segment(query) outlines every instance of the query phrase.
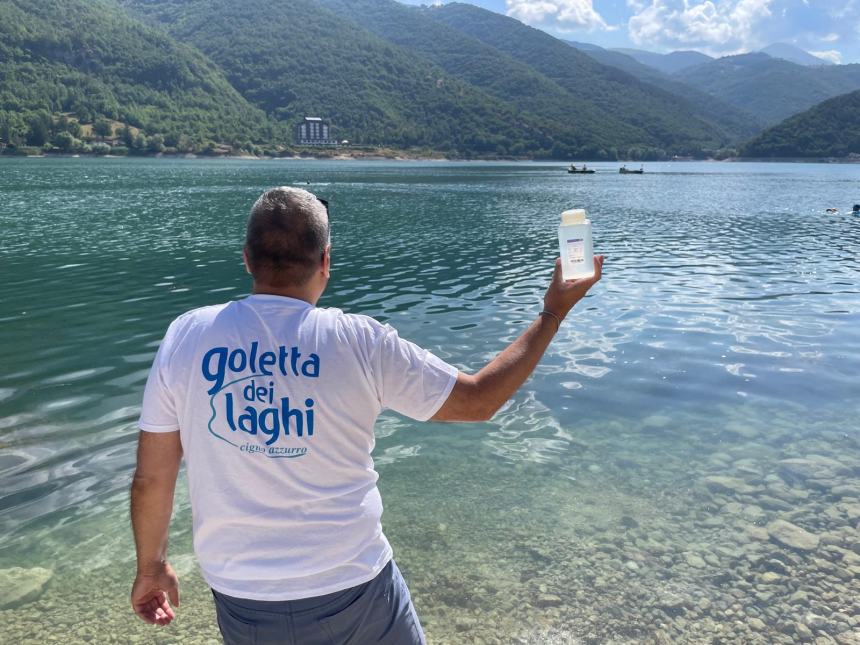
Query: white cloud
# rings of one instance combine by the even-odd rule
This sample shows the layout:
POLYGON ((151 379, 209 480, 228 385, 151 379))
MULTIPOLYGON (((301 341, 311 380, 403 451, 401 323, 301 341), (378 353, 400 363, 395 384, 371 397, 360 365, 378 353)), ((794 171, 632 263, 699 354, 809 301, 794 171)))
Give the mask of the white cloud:
POLYGON ((643 6, 641 0, 628 0, 628 4, 635 12, 628 21, 628 28, 631 40, 639 45, 649 45, 698 48, 715 54, 730 53, 754 49, 758 46, 755 29, 759 22, 771 15, 770 6, 774 0, 650 0, 650 4, 643 6))
POLYGON ((842 3, 838 2, 828 3, 828 10, 827 12, 829 16, 837 20, 856 15, 857 11, 857 4, 856 0, 850 0, 842 3))
POLYGON ((551 26, 561 30, 582 29, 592 30, 596 29, 609 30, 613 29, 594 8, 592 0, 506 0, 507 10, 508 15, 529 24, 551 26))
POLYGON ((842 55, 840 51, 834 50, 827 50, 825 51, 810 51, 809 53, 817 57, 834 63, 835 64, 842 64, 842 55))
POLYGON ((830 33, 821 37, 821 41, 826 42, 834 42, 838 41, 840 37, 839 34, 835 33, 830 33))

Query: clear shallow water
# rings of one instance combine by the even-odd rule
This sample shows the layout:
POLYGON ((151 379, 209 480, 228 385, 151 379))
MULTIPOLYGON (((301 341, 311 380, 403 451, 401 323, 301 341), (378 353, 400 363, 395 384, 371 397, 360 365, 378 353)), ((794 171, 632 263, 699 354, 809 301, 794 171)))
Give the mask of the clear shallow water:
POLYGON ((172 559, 183 573, 184 597, 180 618, 169 630, 156 631, 134 621, 126 600, 134 568, 127 504, 140 397, 152 356, 170 319, 190 308, 243 296, 250 287, 239 258, 244 221, 252 200, 269 185, 304 183, 331 202, 335 269, 322 305, 373 315, 462 368, 476 370, 520 333, 537 312, 556 252, 557 214, 573 205, 587 208, 595 224, 595 246, 608 256, 604 281, 567 321, 532 379, 490 424, 423 426, 393 415, 380 418, 376 454, 386 512, 383 520, 431 642, 799 642, 808 636, 851 642, 860 641, 860 436, 856 420, 860 411, 860 218, 822 214, 828 205, 846 209, 860 198, 858 166, 739 164, 649 164, 645 176, 568 176, 560 164, 499 164, 0 159, 0 335, 0 569, 47 567, 54 575, 38 598, 0 612, 0 642, 207 642, 217 637, 211 604, 191 554, 188 499, 181 485, 171 542, 172 559), (778 520, 789 521, 818 540, 807 550, 780 533, 778 520))

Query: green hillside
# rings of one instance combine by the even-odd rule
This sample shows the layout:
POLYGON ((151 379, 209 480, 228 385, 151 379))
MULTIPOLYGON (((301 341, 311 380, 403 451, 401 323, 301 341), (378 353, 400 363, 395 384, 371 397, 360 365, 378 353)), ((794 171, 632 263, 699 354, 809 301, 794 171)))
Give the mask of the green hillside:
POLYGON ((820 102, 838 95, 860 89, 860 64, 819 67, 807 67, 760 53, 755 53, 723 58, 683 70, 673 75, 675 79, 691 85, 737 107, 748 111, 767 124, 775 124, 792 115, 806 110, 820 102))
MULTIPOLYGON (((579 143, 589 142, 596 150, 614 148, 623 151, 631 148, 661 145, 647 130, 630 125, 628 116, 609 115, 586 95, 574 95, 530 66, 499 50, 434 19, 418 8, 406 6, 394 0, 319 0, 340 15, 347 16, 382 38, 421 54, 450 73, 523 110, 553 120, 559 136, 567 140, 573 135, 579 143)), ((681 104, 688 112, 686 120, 701 118, 719 131, 718 140, 743 141, 761 131, 754 118, 695 89, 678 82, 622 54, 596 48, 586 53, 595 60, 602 52, 625 60, 644 71, 640 79, 674 94, 673 101, 681 104)), ((620 91, 643 91, 642 84, 633 79, 621 79, 620 91)), ((647 86, 644 90, 661 102, 667 101, 665 95, 647 86)))
POLYGON ((573 95, 533 69, 497 50, 430 18, 418 8, 406 6, 393 0, 319 0, 333 11, 354 21, 385 40, 421 55, 450 74, 515 107, 519 110, 547 120, 560 144, 574 148, 569 153, 591 158, 606 156, 609 149, 654 145, 648 133, 608 116, 588 101, 573 95))
POLYGON ((380 38, 351 21, 329 11, 313 0, 293 0, 289 2, 216 0, 162 1, 126 0, 136 10, 161 21, 172 36, 196 46, 222 68, 230 81, 248 100, 279 121, 291 123, 304 115, 322 116, 331 121, 335 136, 354 142, 402 147, 424 147, 462 155, 552 154, 574 154, 580 142, 572 137, 562 140, 553 123, 520 110, 448 74, 430 61, 380 38))
POLYGON ((0 139, 7 143, 41 146, 67 126, 71 136, 80 135, 80 122, 86 124, 102 117, 143 129, 145 133, 162 135, 165 144, 202 148, 209 141, 225 142, 267 139, 276 134, 261 111, 252 107, 205 57, 127 15, 119 6, 108 0, 3 0, 0 4, 0 139), (57 124, 56 116, 65 113, 72 117, 57 124))
POLYGON ((466 35, 476 38, 536 70, 570 93, 596 106, 607 115, 646 132, 651 144, 671 153, 694 153, 699 150, 718 148, 734 140, 732 135, 699 117, 689 105, 677 96, 638 80, 618 69, 601 65, 584 53, 541 31, 527 26, 513 19, 467 4, 454 3, 426 8, 427 15, 466 35))
POLYGON ((522 156, 542 158, 660 158, 674 154, 706 155, 735 145, 760 131, 759 121, 772 123, 834 95, 860 89, 860 64, 807 68, 760 54, 725 58, 688 68, 669 77, 620 53, 595 48, 586 53, 510 18, 466 4, 414 8, 391 0, 13 0, 0 0, 0 144, 10 144, 6 151, 42 149, 88 150, 106 138, 117 152, 123 147, 141 153, 172 149, 180 151, 247 150, 282 150, 292 142, 291 126, 306 115, 322 116, 333 125, 333 136, 357 144, 439 152, 455 156, 522 156))
POLYGON ((747 157, 807 157, 811 158, 832 157, 844 157, 860 154, 860 90, 827 100, 807 111, 791 117, 780 124, 767 130, 744 147, 741 154, 747 157))
POLYGON ((655 86, 678 97, 689 105, 700 117, 722 129, 738 143, 762 131, 764 126, 754 115, 729 104, 688 84, 676 80, 652 66, 643 64, 631 56, 616 50, 610 50, 589 44, 566 41, 570 45, 581 51, 601 64, 620 69, 644 82, 655 86))

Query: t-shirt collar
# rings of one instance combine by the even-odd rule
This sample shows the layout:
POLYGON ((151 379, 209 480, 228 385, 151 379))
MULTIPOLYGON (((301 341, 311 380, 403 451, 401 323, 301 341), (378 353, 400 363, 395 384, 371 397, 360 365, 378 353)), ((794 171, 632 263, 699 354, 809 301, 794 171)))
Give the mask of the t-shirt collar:
POLYGON ((273 294, 250 294, 244 299, 253 302, 275 302, 302 307, 312 307, 312 304, 303 300, 291 297, 273 294))

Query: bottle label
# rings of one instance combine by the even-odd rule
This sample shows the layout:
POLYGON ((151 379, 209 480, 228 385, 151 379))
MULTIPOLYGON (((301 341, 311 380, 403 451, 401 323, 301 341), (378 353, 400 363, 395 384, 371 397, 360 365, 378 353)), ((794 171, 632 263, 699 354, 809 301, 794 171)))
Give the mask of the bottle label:
POLYGON ((568 263, 575 268, 585 263, 585 246, 583 238, 567 239, 567 255, 568 263))

